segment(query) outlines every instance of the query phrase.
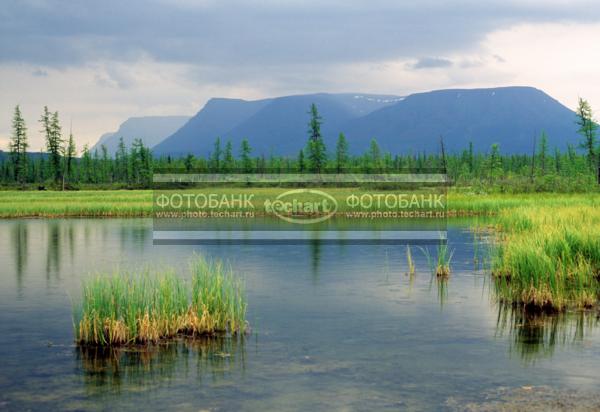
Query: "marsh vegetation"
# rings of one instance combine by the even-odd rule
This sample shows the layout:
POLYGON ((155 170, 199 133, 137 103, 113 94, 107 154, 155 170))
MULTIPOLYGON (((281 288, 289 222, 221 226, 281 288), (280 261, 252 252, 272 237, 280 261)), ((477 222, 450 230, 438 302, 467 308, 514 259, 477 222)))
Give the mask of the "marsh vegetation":
POLYGON ((499 299, 506 302, 523 305, 528 307, 549 310, 563 310, 567 308, 588 308, 597 305, 600 293, 600 209, 592 205, 564 206, 538 204, 502 212, 496 219, 497 239, 491 259, 491 266, 499 299))
POLYGON ((196 258, 190 264, 191 280, 189 284, 171 270, 157 273, 147 270, 134 273, 116 273, 112 275, 97 275, 84 282, 81 301, 74 305, 74 327, 76 341, 81 345, 108 346, 149 343, 184 335, 194 336, 211 335, 219 333, 240 334, 246 331, 247 325, 245 317, 247 306, 242 281, 233 275, 232 271, 219 261, 210 262, 202 258, 196 258))

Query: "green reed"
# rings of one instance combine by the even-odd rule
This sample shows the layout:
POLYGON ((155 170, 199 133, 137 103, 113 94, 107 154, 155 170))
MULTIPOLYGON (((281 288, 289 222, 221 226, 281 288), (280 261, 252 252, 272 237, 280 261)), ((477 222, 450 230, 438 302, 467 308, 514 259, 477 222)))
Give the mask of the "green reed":
POLYGON ((451 271, 450 266, 454 251, 449 249, 448 245, 444 242, 440 242, 437 246, 436 251, 436 255, 435 260, 432 256, 430 252, 427 248, 421 248, 421 249, 427 260, 431 270, 432 274, 442 278, 447 278, 450 274, 451 271))
POLYGON ((491 259, 492 272, 495 278, 498 297, 502 301, 551 310, 562 310, 569 307, 584 308, 596 305, 600 296, 600 210, 596 207, 587 206, 569 207, 542 207, 529 207, 519 208, 507 213, 502 213, 498 218, 498 241, 491 259))
POLYGON ((76 341, 82 345, 92 345, 107 346, 154 342, 180 335, 210 335, 219 332, 235 334, 246 332, 246 302, 242 282, 232 274, 231 269, 225 270, 222 262, 208 262, 202 258, 195 258, 190 265, 191 275, 191 286, 171 270, 156 273, 148 270, 93 277, 84 282, 81 301, 74 306, 74 328, 76 341))

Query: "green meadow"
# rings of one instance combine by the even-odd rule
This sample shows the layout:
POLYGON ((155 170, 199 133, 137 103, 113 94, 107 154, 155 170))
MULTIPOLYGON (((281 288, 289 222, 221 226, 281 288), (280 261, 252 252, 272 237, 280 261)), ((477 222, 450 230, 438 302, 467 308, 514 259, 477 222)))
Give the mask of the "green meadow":
POLYGON ((152 211, 152 192, 148 190, 129 191, 123 190, 113 190, 107 191, 95 190, 93 191, 0 191, 0 218, 41 217, 45 218, 64 217, 133 217, 150 216, 152 211))
MULTIPOLYGON (((0 191, 0 218, 39 217, 43 218, 66 217, 151 217, 153 210, 153 192, 149 190, 91 190, 81 191, 0 191)), ((537 193, 519 194, 480 194, 450 189, 448 193, 447 209, 449 216, 496 216, 503 210, 530 207, 575 207, 582 206, 595 207, 600 206, 600 193, 572 194, 537 193)), ((273 190, 264 188, 235 188, 235 193, 254 194, 255 204, 273 197, 273 190)), ((357 188, 327 188, 326 191, 336 198, 342 210, 345 206, 344 198, 353 193, 359 193, 365 189, 357 188)), ((231 194, 231 189, 211 189, 211 193, 231 194)))

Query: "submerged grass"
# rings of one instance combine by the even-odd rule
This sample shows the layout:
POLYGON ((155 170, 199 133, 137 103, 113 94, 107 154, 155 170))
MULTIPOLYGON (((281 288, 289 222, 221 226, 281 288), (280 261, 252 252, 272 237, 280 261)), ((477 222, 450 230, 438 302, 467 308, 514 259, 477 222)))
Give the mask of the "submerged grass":
POLYGON ((533 308, 552 310, 563 310, 567 308, 585 308, 597 305, 600 297, 600 208, 593 206, 552 206, 548 207, 524 207, 501 213, 497 219, 498 241, 491 260, 492 272, 496 280, 496 290, 501 301, 524 305, 533 308))
POLYGON ((242 283, 220 262, 210 262, 198 257, 189 265, 192 273, 191 287, 172 271, 157 274, 148 271, 93 277, 84 283, 81 302, 74 307, 74 325, 76 341, 81 345, 113 346, 154 342, 180 335, 211 335, 219 332, 235 334, 245 332, 247 326, 245 316, 247 306, 242 283))
POLYGON ((410 245, 406 245, 406 253, 408 272, 407 272, 410 276, 414 276, 416 272, 415 264, 414 263, 411 250, 410 245))

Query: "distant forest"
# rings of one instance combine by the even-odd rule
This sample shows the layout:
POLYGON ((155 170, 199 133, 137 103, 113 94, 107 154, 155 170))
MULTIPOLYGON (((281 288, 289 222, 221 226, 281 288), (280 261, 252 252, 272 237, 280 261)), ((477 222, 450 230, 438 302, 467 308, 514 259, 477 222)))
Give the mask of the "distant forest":
POLYGON ((351 155, 344 134, 340 133, 335 148, 326 148, 321 131, 322 119, 316 106, 312 105, 308 113, 307 145, 294 156, 269 156, 254 153, 250 142, 246 138, 237 149, 229 142, 216 138, 210 155, 205 158, 189 154, 182 158, 154 157, 150 149, 137 138, 129 148, 121 141, 113 158, 104 146, 92 152, 85 145, 79 156, 73 133, 64 136, 57 112, 51 112, 45 106, 39 121, 46 141, 46 152, 35 154, 28 152, 27 128, 19 107, 15 107, 12 124, 12 133, 8 152, 0 156, 0 184, 5 188, 68 190, 103 188, 151 188, 153 172, 161 169, 178 170, 182 172, 243 173, 352 173, 417 172, 434 169, 446 171, 451 181, 460 186, 468 186, 480 191, 583 191, 598 190, 598 168, 600 164, 600 150, 597 137, 597 124, 593 119, 592 109, 586 100, 580 99, 576 113, 578 121, 574 125, 581 136, 581 144, 577 147, 569 145, 566 151, 548 147, 548 140, 544 131, 533 140, 531 153, 503 155, 499 144, 493 144, 486 153, 475 153, 471 144, 459 153, 445 153, 443 138, 440 137, 440 149, 438 153, 391 153, 382 151, 376 139, 371 140, 369 150, 358 156, 351 155))

